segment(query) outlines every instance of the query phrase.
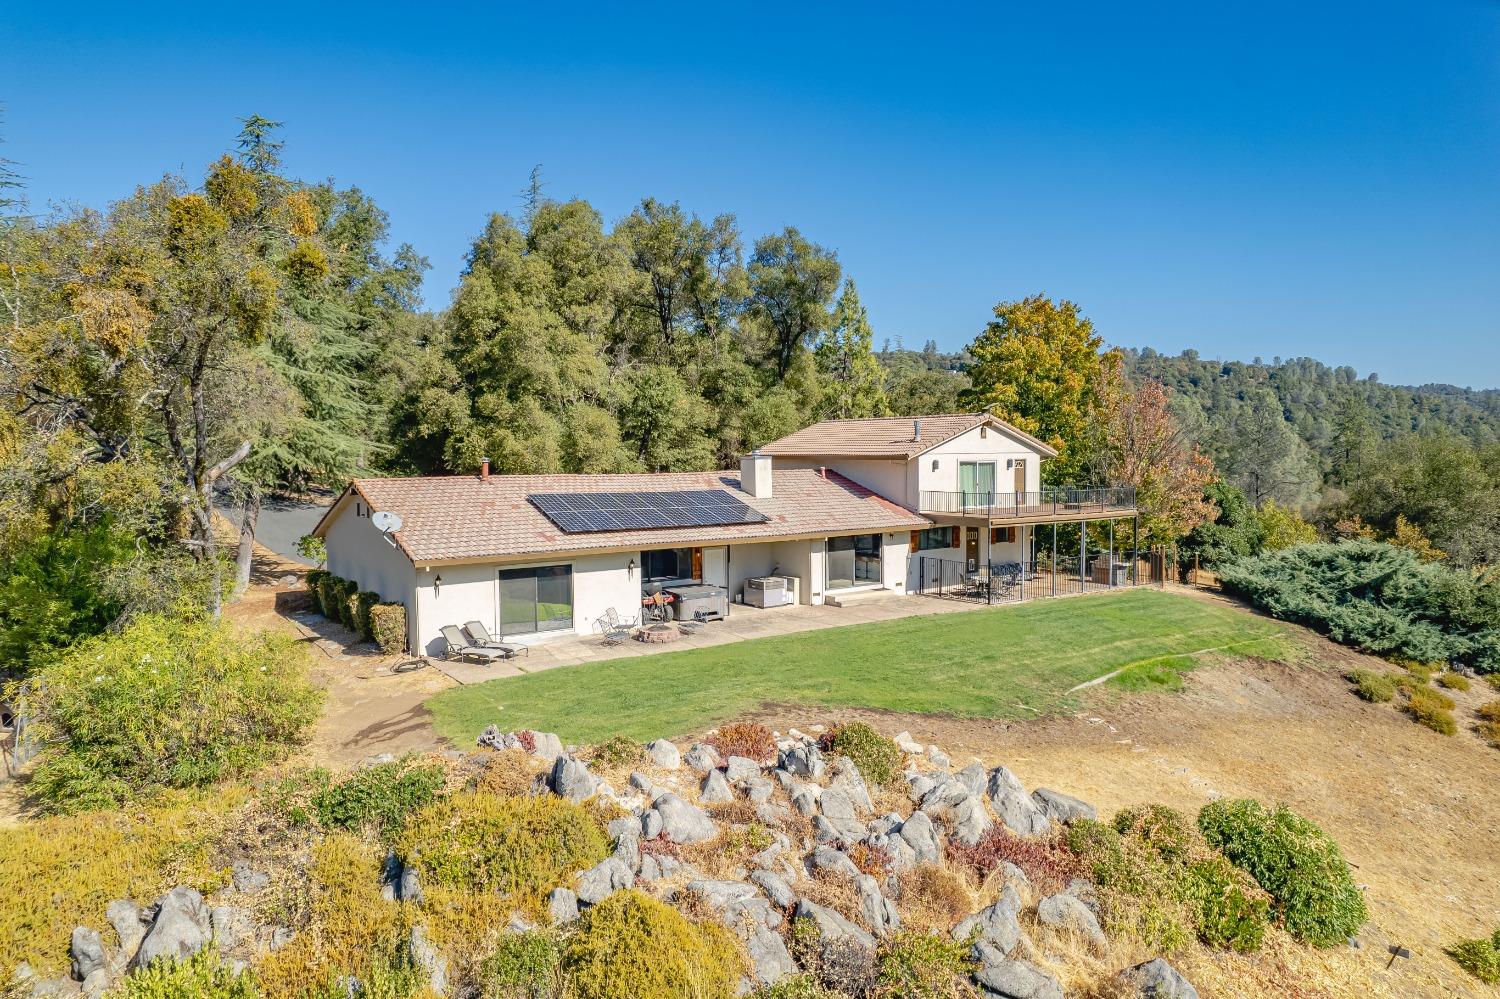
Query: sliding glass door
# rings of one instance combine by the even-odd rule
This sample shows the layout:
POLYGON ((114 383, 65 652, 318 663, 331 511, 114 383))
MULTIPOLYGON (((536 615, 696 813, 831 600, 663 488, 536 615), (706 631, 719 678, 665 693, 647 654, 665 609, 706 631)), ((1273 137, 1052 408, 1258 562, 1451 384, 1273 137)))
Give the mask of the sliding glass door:
POLYGON ((995 462, 961 462, 959 468, 960 489, 963 505, 967 507, 978 506, 988 506, 993 503, 996 478, 995 462))
POLYGON ((573 596, 570 564, 499 571, 500 622, 499 631, 505 636, 569 629, 573 628, 573 596))
POLYGON ((833 590, 881 582, 881 538, 879 534, 828 538, 825 549, 826 589, 833 590))

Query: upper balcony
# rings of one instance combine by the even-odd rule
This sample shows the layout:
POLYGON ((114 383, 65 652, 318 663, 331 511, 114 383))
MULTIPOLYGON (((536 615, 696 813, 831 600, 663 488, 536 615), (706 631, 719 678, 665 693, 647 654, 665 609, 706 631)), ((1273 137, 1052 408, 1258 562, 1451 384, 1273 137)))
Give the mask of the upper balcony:
POLYGON ((997 492, 921 491, 919 495, 919 512, 925 515, 941 515, 1009 522, 1044 522, 1115 518, 1133 516, 1137 512, 1135 487, 1113 487, 1091 488, 1057 487, 1034 492, 997 492))

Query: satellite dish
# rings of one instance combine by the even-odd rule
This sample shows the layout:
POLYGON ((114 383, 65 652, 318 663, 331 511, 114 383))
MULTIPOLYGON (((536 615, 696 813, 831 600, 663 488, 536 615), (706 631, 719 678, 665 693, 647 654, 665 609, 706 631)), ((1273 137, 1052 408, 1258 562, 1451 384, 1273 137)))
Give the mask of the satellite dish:
POLYGON ((379 511, 371 515, 371 523, 384 534, 394 533, 401 529, 403 522, 399 515, 388 511, 379 511))

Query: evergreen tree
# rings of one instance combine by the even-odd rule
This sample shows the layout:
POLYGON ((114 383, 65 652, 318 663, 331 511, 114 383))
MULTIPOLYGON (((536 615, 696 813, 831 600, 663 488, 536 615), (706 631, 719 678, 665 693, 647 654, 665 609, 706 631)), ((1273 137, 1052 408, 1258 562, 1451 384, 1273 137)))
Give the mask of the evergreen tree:
POLYGON ((853 280, 846 279, 834 311, 831 328, 820 338, 815 351, 819 369, 826 379, 820 410, 824 418, 859 418, 885 415, 889 412, 884 393, 884 374, 872 349, 873 333, 853 280))

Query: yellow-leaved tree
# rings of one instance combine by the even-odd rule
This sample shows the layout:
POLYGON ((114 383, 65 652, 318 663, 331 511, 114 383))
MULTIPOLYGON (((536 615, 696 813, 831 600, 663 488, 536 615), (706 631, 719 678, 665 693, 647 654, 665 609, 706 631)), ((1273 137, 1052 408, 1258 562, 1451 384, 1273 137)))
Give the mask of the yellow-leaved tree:
POLYGON ((1017 302, 1001 302, 994 307, 995 318, 968 348, 976 362, 968 371, 973 386, 961 399, 966 405, 983 409, 1052 445, 1060 455, 1043 466, 1045 478, 1053 484, 1079 481, 1090 447, 1090 417, 1106 381, 1106 371, 1119 367, 1120 357, 1116 350, 1105 351, 1103 341, 1075 304, 1065 300, 1055 302, 1042 293, 1017 302))

